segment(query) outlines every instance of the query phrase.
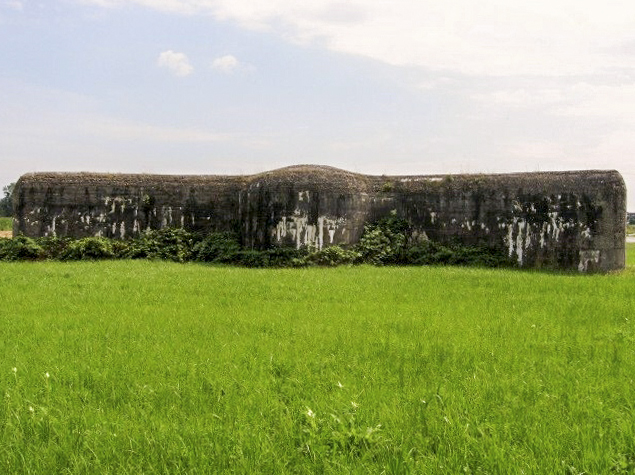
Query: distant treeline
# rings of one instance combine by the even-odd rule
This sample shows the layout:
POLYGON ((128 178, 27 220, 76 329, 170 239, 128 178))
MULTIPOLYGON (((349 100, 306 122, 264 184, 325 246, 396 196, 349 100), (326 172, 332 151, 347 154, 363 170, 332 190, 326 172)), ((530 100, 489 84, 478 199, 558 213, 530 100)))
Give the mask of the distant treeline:
POLYGON ((0 200, 0 217, 9 217, 13 215, 12 198, 12 193, 15 186, 15 182, 3 187, 3 196, 0 200))

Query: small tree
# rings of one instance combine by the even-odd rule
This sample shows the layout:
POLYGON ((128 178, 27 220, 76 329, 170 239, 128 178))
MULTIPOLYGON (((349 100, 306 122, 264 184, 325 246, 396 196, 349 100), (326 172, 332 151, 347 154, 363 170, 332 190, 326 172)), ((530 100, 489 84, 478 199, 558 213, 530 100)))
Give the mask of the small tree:
POLYGON ((0 199, 0 216, 4 216, 9 217, 13 215, 12 196, 13 191, 15 187, 15 183, 11 183, 3 188, 4 197, 0 199))

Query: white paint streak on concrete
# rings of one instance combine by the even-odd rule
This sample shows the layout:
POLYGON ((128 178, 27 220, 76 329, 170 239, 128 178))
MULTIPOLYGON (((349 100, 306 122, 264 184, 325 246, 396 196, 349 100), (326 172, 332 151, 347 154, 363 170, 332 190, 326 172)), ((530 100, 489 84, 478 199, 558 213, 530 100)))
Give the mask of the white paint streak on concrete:
POLYGON ((541 228, 540 237, 540 248, 544 248, 546 243, 545 238, 546 233, 548 233, 550 225, 547 223, 543 223, 541 228))
POLYGON ((514 224, 510 224, 508 225, 507 226, 507 234, 506 239, 505 239, 508 246, 508 256, 511 258, 513 254, 514 250, 513 231, 514 224))
POLYGON ((312 246, 319 250, 323 248, 325 244, 326 234, 328 233, 329 244, 333 243, 336 232, 346 221, 342 218, 330 218, 326 216, 318 216, 316 224, 309 224, 308 215, 297 208, 292 216, 283 216, 270 233, 278 243, 289 236, 294 241, 297 249, 303 246, 312 246))
POLYGON ((322 249, 323 245, 324 222, 324 217, 318 217, 318 228, 317 237, 318 249, 322 249))
POLYGON ((525 229, 526 224, 524 220, 519 220, 518 225, 518 233, 516 239, 516 250, 515 248, 518 263, 522 268, 523 262, 524 247, 523 242, 523 233, 525 229))
POLYGON ((580 259, 578 269, 581 272, 587 272, 590 263, 598 264, 600 260, 600 250, 580 250, 579 253, 580 259))
POLYGON ((276 225, 276 239, 278 242, 287 235, 287 218, 282 216, 282 220, 276 225))
POLYGON ((528 222, 527 224, 526 222, 525 231, 524 249, 527 250, 530 248, 532 241, 531 226, 528 222))

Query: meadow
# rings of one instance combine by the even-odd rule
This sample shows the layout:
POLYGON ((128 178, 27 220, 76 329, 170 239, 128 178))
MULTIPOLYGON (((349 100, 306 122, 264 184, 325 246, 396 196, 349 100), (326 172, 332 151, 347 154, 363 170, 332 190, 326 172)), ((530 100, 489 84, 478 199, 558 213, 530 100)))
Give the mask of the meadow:
POLYGON ((13 221, 11 217, 0 217, 0 231, 12 231, 13 221))
POLYGON ((107 474, 172 473, 631 473, 635 472, 635 245, 629 244, 627 270, 602 276, 454 267, 354 267, 283 269, 255 269, 148 261, 0 263, 0 473, 102 473, 107 474))

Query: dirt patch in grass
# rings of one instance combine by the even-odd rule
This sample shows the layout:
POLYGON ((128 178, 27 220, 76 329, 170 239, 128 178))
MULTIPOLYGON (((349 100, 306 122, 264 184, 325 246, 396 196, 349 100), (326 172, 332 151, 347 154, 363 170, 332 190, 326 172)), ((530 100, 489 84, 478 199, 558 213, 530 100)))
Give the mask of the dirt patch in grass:
POLYGON ((12 236, 12 232, 10 231, 0 231, 0 238, 11 238, 12 236))

